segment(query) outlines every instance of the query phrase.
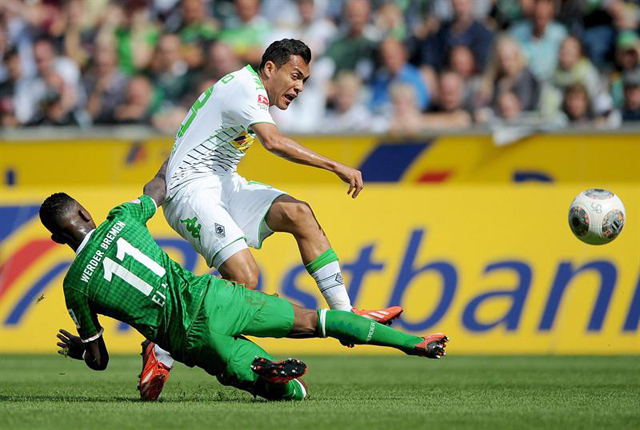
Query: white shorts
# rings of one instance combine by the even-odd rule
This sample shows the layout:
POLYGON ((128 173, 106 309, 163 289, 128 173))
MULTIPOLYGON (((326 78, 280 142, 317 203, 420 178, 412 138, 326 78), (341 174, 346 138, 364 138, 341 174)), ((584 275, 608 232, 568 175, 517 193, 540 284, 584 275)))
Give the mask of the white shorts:
POLYGON ((248 181, 236 173, 231 175, 219 176, 212 175, 195 179, 175 190, 169 190, 167 199, 163 205, 165 217, 172 228, 191 244, 196 251, 203 256, 210 267, 218 267, 231 256, 248 246, 259 249, 264 239, 274 232, 265 223, 265 217, 275 199, 285 193, 268 185, 253 181, 248 181))

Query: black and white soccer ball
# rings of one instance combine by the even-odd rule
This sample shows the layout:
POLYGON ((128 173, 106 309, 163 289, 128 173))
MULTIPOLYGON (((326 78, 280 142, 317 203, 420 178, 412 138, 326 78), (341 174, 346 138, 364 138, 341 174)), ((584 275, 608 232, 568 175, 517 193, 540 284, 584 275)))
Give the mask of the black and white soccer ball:
POLYGON ((602 189, 589 189, 582 192, 575 198, 571 204, 568 218, 570 227, 574 235, 583 242, 593 245, 600 245, 608 243, 614 240, 621 232, 625 224, 626 216, 625 208, 620 198, 610 191, 602 189))

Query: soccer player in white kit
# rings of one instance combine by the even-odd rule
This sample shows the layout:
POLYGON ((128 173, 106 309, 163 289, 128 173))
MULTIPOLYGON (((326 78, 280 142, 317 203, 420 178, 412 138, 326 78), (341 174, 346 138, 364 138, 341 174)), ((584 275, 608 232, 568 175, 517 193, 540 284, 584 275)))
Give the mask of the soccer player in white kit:
MULTIPOLYGON (((200 96, 193 105, 178 131, 166 172, 167 198, 163 206, 167 222, 204 257, 209 266, 217 268, 222 277, 243 284, 252 289, 256 287, 259 273, 258 267, 248 247, 259 249, 264 239, 274 232, 292 233, 297 242, 303 263, 315 281, 331 309, 352 311, 382 323, 389 323, 401 315, 402 308, 395 307, 379 310, 356 310, 352 306, 344 284, 337 256, 307 203, 300 201, 273 187, 245 179, 236 172, 237 166, 257 137, 267 150, 290 161, 331 171, 349 185, 348 194, 355 198, 364 187, 361 172, 315 153, 280 133, 269 112, 270 105, 285 110, 303 89, 309 76, 310 50, 303 42, 292 39, 283 39, 270 45, 265 52, 257 72, 249 65, 224 77, 200 96)), ((139 387, 142 399, 155 400, 159 396, 173 361, 166 351, 146 341, 143 345, 143 367, 139 387)))

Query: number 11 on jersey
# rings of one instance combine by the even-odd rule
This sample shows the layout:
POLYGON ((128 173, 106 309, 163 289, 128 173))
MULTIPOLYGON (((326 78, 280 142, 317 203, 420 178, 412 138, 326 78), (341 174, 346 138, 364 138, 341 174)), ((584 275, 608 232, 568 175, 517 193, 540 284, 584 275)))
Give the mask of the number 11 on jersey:
MULTIPOLYGON (((115 275, 142 293, 146 296, 150 296, 154 289, 151 285, 127 269, 111 259, 107 257, 103 260, 104 272, 104 278, 111 283, 114 274, 115 275)), ((128 255, 141 264, 158 277, 164 276, 166 271, 163 267, 122 238, 119 238, 116 243, 117 249, 116 258, 121 261, 128 255)), ((152 301, 160 306, 164 306, 166 298, 165 294, 158 289, 151 298, 152 301)), ((161 287, 166 291, 167 285, 162 282, 161 287)))

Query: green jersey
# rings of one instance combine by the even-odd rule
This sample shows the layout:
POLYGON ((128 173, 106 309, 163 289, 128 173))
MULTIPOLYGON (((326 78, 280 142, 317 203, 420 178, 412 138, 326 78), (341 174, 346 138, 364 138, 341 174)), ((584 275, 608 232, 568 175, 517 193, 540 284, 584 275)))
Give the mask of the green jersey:
POLYGON ((131 202, 125 203, 111 210, 104 222, 86 236, 76 252, 76 256, 64 280, 64 291, 67 308, 84 343, 99 338, 103 331, 98 321, 97 314, 105 315, 129 324, 150 340, 180 357, 180 351, 184 348, 187 332, 200 307, 210 282, 215 279, 209 275, 197 276, 179 266, 156 244, 146 226, 146 222, 156 213, 157 209, 154 200, 145 195, 131 202))

